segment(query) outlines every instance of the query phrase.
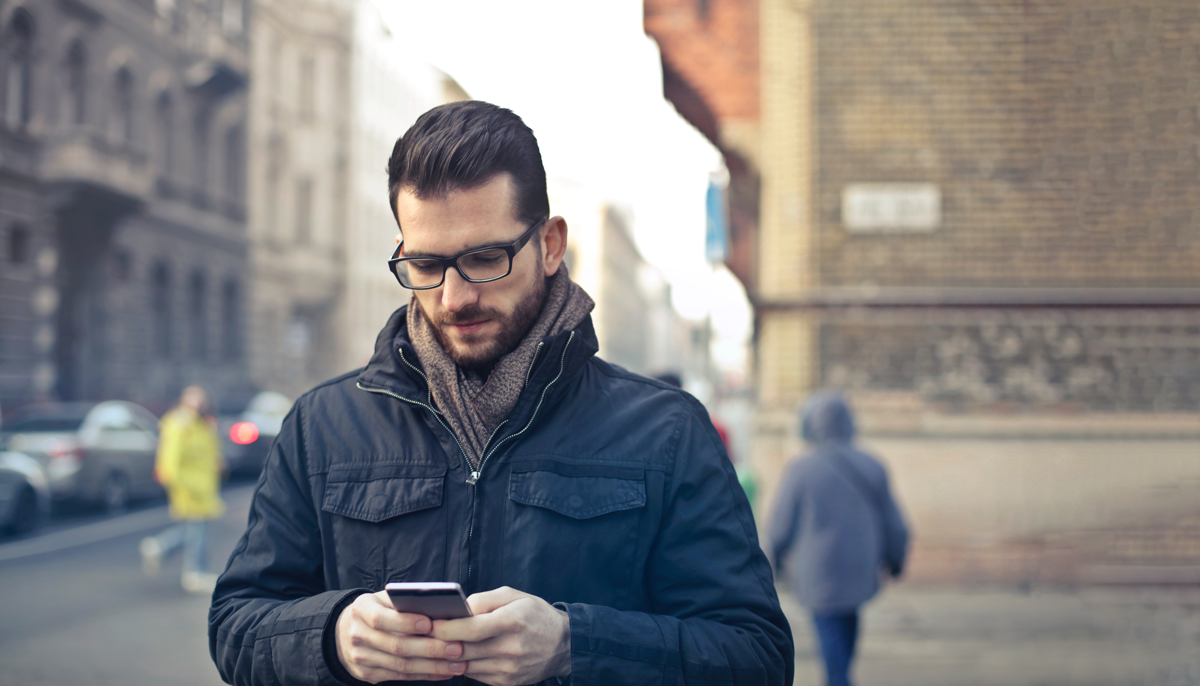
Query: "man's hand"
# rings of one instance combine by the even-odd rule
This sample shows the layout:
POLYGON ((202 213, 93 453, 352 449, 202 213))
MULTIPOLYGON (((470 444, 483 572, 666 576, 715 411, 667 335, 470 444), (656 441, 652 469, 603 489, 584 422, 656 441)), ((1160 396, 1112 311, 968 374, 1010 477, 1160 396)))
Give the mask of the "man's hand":
POLYGON ((461 641, 463 648, 462 660, 467 661, 467 676, 493 686, 515 686, 540 682, 551 677, 570 675, 571 666, 570 625, 567 613, 555 608, 540 598, 506 587, 475 594, 466 599, 475 616, 456 620, 435 621, 432 636, 445 641, 461 641))
POLYGON ((394 680, 445 680, 464 673, 468 665, 462 661, 463 645, 428 636, 432 628, 432 620, 420 615, 395 611, 387 592, 360 595, 339 614, 335 628, 337 655, 343 666, 355 678, 372 683, 394 680))

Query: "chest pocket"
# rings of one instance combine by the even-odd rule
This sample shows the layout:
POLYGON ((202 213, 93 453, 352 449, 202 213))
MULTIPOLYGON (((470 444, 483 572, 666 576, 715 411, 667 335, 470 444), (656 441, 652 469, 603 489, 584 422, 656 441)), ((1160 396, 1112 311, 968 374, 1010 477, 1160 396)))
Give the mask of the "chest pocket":
POLYGON ((321 509, 327 514, 329 536, 325 541, 334 551, 340 588, 361 587, 379 591, 389 581, 441 579, 444 563, 437 551, 443 550, 446 524, 440 507, 443 502, 446 471, 445 466, 382 465, 365 468, 343 468, 331 470, 327 478, 321 509))
POLYGON ((511 580, 539 590, 538 595, 568 602, 588 602, 620 607, 633 580, 640 525, 646 503, 644 472, 640 469, 601 465, 583 465, 538 461, 527 464, 514 464, 510 478, 506 520, 505 572, 511 580))

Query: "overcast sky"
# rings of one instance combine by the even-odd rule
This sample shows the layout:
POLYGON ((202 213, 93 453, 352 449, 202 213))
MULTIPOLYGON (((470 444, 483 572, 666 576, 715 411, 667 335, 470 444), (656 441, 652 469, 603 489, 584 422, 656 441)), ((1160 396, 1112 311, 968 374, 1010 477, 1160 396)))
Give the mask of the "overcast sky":
POLYGON ((374 0, 396 37, 415 55, 454 77, 472 97, 510 108, 524 119, 537 135, 548 175, 572 178, 594 193, 632 211, 633 231, 642 254, 672 285, 676 309, 686 317, 701 318, 711 312, 717 338, 715 361, 725 368, 739 368, 750 325, 749 307, 736 280, 723 267, 714 271, 704 260, 704 201, 709 175, 721 169, 720 154, 663 99, 658 48, 643 32, 641 0, 574 2, 561 0, 374 0))

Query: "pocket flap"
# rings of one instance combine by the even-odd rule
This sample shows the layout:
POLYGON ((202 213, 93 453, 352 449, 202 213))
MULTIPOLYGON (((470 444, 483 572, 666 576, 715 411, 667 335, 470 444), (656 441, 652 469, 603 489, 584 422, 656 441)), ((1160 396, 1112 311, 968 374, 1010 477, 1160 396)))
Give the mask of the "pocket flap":
POLYGON ((646 502, 646 497, 644 480, 603 476, 569 476, 547 471, 529 471, 525 472, 513 472, 510 479, 510 497, 514 502, 545 508, 574 519, 586 519, 617 511, 643 507, 646 502))
POLYGON ((390 476, 368 479, 327 482, 322 508, 326 512, 373 523, 377 523, 404 514, 440 506, 443 499, 445 475, 444 469, 439 476, 390 476))

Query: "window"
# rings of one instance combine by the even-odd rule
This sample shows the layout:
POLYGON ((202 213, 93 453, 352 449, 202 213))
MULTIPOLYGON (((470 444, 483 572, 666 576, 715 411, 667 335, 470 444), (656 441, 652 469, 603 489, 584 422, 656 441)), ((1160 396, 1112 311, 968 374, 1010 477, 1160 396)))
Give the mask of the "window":
POLYGON ((152 306, 154 353, 159 358, 170 358, 172 348, 171 343, 171 278, 169 266, 160 261, 153 269, 152 276, 152 306))
POLYGON ((310 244, 312 240, 312 207, 313 183, 310 178, 300 178, 296 185, 296 240, 298 244, 305 245, 310 244))
POLYGON ((172 170, 174 155, 174 112, 172 100, 169 92, 164 91, 159 94, 156 104, 156 125, 158 165, 162 174, 169 177, 172 170))
POLYGON ((224 0, 222 7, 222 26, 224 33, 228 36, 237 36, 242 34, 244 28, 243 11, 243 4, 242 0, 224 0))
POLYGON ((225 137, 224 151, 225 171, 225 194, 230 200, 240 201, 243 196, 243 161, 241 127, 235 125, 228 130, 225 137))
POLYGON ((127 67, 122 67, 116 72, 113 93, 114 101, 112 127, 111 135, 123 141, 128 142, 133 141, 134 121, 134 94, 133 75, 127 67))
POLYGON ((116 279, 119 283, 125 283, 129 281, 132 271, 132 260, 129 249, 121 248, 116 248, 113 254, 113 272, 116 279))
POLYGON ((189 285, 189 306, 190 352, 194 359, 202 360, 207 358, 208 351, 207 340, 208 332, 206 307, 207 282, 203 272, 197 271, 192 274, 189 285))
POLYGON ((193 149, 194 161, 195 187, 197 198, 205 199, 209 187, 208 170, 208 161, 209 119, 204 113, 196 116, 194 128, 195 132, 195 143, 193 149))
POLYGON ((16 264, 23 264, 27 262, 29 258, 29 231, 24 227, 19 225, 10 228, 8 238, 8 256, 11 263, 16 264))
POLYGON ((298 111, 299 116, 302 121, 310 121, 314 118, 315 102, 315 59, 311 56, 301 57, 298 92, 299 96, 298 111))
POLYGON ((78 126, 84 123, 86 114, 85 105, 87 79, 86 74, 86 54, 84 46, 80 40, 75 40, 68 51, 64 67, 65 87, 63 103, 63 122, 69 125, 78 126))
POLYGON ((240 297, 238 281, 230 279, 224 283, 222 289, 222 358, 227 361, 237 361, 241 356, 240 331, 240 297))
POLYGON ((12 128, 22 127, 29 122, 32 112, 31 102, 32 88, 32 59, 33 23, 29 14, 23 10, 17 10, 12 18, 6 38, 8 63, 5 84, 5 121, 12 128))

